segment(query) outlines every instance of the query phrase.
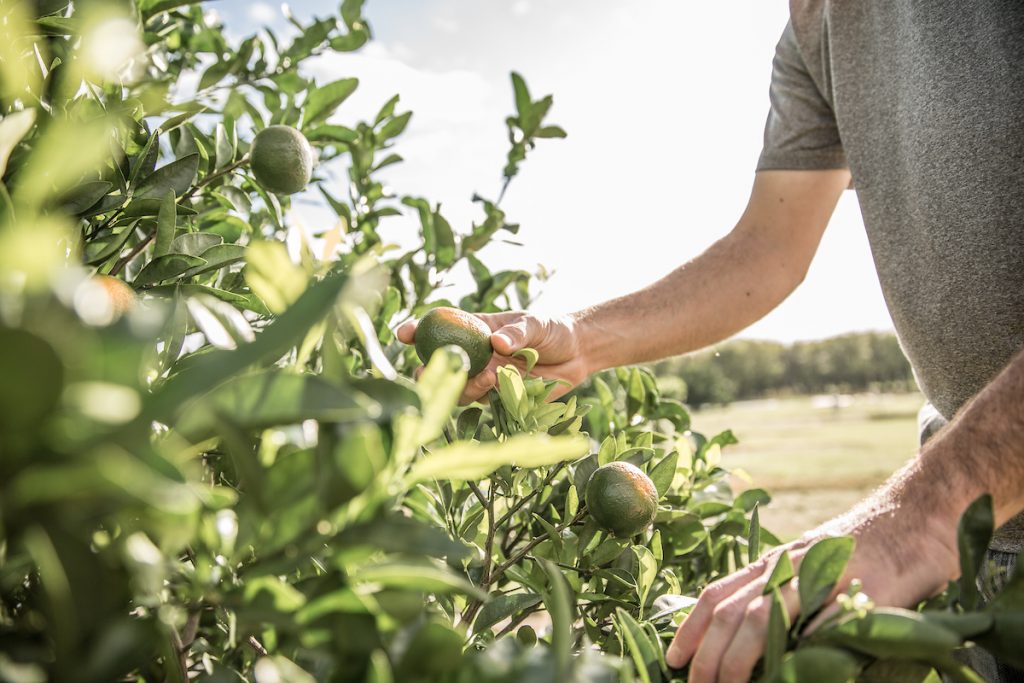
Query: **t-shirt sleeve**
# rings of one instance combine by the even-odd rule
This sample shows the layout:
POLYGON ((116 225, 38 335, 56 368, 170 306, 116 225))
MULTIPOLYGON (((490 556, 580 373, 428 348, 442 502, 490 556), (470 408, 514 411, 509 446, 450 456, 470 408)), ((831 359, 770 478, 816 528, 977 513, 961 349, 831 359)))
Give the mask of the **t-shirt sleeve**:
POLYGON ((798 46, 792 23, 788 23, 777 46, 770 88, 770 108, 765 128, 763 149, 757 164, 757 170, 817 170, 846 168, 847 164, 833 110, 809 71, 798 46))

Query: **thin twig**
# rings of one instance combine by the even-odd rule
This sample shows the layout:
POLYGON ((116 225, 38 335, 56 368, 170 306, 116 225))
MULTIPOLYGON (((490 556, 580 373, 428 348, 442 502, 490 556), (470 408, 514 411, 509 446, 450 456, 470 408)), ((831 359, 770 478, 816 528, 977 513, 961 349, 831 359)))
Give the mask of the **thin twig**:
MULTIPOLYGON (((488 588, 491 583, 491 567, 496 527, 494 506, 495 498, 495 483, 492 477, 488 495, 485 501, 482 492, 475 483, 469 482, 471 489, 484 506, 487 512, 487 518, 488 530, 484 548, 483 571, 480 584, 488 588)), ((470 623, 484 603, 478 598, 469 603, 463 612, 461 618, 462 623, 470 623)))
MULTIPOLYGON (((548 538, 550 534, 547 531, 530 540, 526 545, 500 565, 490 574, 490 583, 495 583, 508 569, 516 564, 520 561, 534 548, 548 538)), ((559 533, 566 529, 582 521, 583 511, 581 508, 577 513, 572 520, 556 528, 555 531, 559 533)))
POLYGON ((259 654, 262 656, 267 656, 270 654, 267 650, 253 635, 248 636, 246 641, 249 646, 259 654))
POLYGON ((198 191, 207 186, 215 180, 229 173, 246 164, 250 161, 250 156, 247 152, 239 160, 208 175, 200 182, 191 188, 179 199, 179 203, 192 197, 198 191))
POLYGON ((537 606, 522 613, 516 617, 507 625, 503 628, 495 635, 495 639, 498 639, 508 634, 523 622, 527 618, 533 614, 541 610, 541 606, 537 606))
POLYGON ((132 260, 142 251, 146 248, 155 237, 157 231, 154 229, 142 240, 126 255, 117 261, 109 274, 115 276, 132 260))
POLYGON ((564 461, 554 467, 546 476, 542 483, 525 496, 512 505, 504 515, 496 522, 496 526, 501 527, 520 509, 535 496, 545 489, 553 480, 565 465, 564 461))

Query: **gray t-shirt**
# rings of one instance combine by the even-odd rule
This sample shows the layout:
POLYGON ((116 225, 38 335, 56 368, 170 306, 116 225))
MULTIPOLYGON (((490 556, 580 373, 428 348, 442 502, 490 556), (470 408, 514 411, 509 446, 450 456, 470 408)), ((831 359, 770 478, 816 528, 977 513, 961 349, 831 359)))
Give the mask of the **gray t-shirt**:
MULTIPOLYGON (((946 421, 998 374, 1024 344, 1024 0, 935 0, 924 3, 907 0, 791 0, 791 20, 778 44, 770 93, 771 105, 758 170, 850 168, 882 289, 898 335, 925 395, 946 421)), ((1024 522, 1019 518, 999 531, 993 547, 1015 551, 1024 547, 1024 522)))

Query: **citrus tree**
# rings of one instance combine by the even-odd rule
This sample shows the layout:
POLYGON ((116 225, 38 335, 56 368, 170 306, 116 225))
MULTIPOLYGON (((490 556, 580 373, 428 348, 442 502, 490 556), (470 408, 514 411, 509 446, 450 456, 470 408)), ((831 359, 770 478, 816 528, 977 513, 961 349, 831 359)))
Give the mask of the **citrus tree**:
MULTIPOLYGON (((653 681, 685 678, 666 667, 662 650, 701 588, 778 544, 757 522, 769 494, 756 488, 734 495, 720 453, 735 440, 729 431, 709 438, 693 431, 684 405, 661 395, 653 375, 640 367, 604 373, 556 402, 549 399, 554 385, 530 374, 537 355, 528 349, 498 374, 498 385, 486 404, 455 405, 478 351, 438 344, 415 382, 416 350, 397 343, 392 329, 443 305, 480 313, 529 306, 534 279, 527 270, 492 271, 483 260, 489 242, 515 230, 499 202, 534 144, 566 133, 546 121, 552 98, 534 99, 522 77, 512 74, 514 111, 507 120, 510 147, 496 198, 475 197, 481 218, 466 228, 452 227, 434 201, 390 192, 381 178, 411 117, 392 97, 371 121, 346 121, 343 104, 359 85, 352 77, 315 83, 303 65, 321 52, 358 50, 372 35, 360 0, 344 0, 336 16, 293 22, 295 37, 284 41, 268 29, 233 44, 199 1, 0 2, 0 638, 0 679, 18 681, 653 681), (338 219, 305 237, 291 227, 290 192, 318 195, 338 219), (464 264, 475 284, 456 301, 441 298, 438 289, 464 264), (417 234, 409 250, 386 244, 379 228, 391 220, 417 234)), ((1018 578, 995 602, 982 608, 970 579, 923 612, 875 609, 853 590, 829 625, 809 637, 778 615, 759 675, 766 680, 843 681, 879 675, 921 681, 936 667, 968 677, 948 656, 953 646, 972 640, 1020 663, 1024 585, 1018 578)), ((807 555, 798 572, 806 612, 824 606, 849 557, 850 539, 829 539, 807 555)), ((965 577, 974 579, 991 529, 991 509, 981 500, 965 519, 962 550, 965 577)), ((770 584, 776 589, 797 574, 782 554, 770 584)))

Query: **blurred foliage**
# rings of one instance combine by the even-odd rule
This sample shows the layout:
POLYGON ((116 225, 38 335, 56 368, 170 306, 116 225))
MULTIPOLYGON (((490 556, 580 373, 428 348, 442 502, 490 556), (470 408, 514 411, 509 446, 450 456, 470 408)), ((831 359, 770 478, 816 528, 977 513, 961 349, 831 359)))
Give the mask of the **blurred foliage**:
MULTIPOLYGON (((0 589, 0 681, 648 681, 682 677, 665 666, 662 649, 702 586, 742 565, 777 541, 756 522, 766 491, 731 492, 720 451, 734 441, 729 431, 709 439, 691 430, 684 405, 663 395, 650 371, 635 368, 603 373, 559 402, 546 401, 553 385, 507 366, 488 405, 455 407, 467 375, 461 353, 438 352, 414 383, 415 352, 394 340, 394 326, 441 303, 485 312, 529 305, 534 278, 526 271, 491 271, 480 255, 500 233, 517 231, 500 207, 500 196, 537 140, 565 135, 545 120, 552 98, 533 100, 522 77, 513 75, 515 114, 507 120, 511 147, 497 199, 478 198, 480 221, 459 231, 426 199, 394 194, 380 179, 411 116, 390 99, 372 120, 343 124, 339 108, 359 85, 353 78, 316 83, 302 65, 323 52, 358 50, 372 35, 360 0, 344 0, 337 15, 293 24, 288 41, 267 29, 236 42, 200 1, 0 2, 0 589), (289 199, 266 192, 248 172, 246 152, 255 132, 270 124, 295 125, 310 139, 321 162, 313 183, 338 220, 309 234, 293 226, 289 199), (613 539, 589 520, 579 495, 596 466, 626 459, 649 473, 661 498, 654 526, 631 539, 613 539), (451 269, 466 262, 477 287, 453 303, 437 296, 451 269), (385 221, 418 231, 409 251, 384 242, 378 230, 385 221)), ((980 612, 973 594, 930 617, 872 612, 853 599, 835 626, 810 645, 796 631, 779 633, 762 669, 769 680, 848 680, 877 659, 947 665, 949 644, 969 638, 1013 658, 1021 637, 1021 581, 980 612), (929 624, 905 653, 892 640, 914 637, 920 620, 929 624)), ((977 570, 986 530, 982 506, 965 537, 965 572, 977 570)), ((800 583, 827 595, 837 562, 800 583)))
POLYGON ((693 406, 728 403, 733 401, 785 394, 843 393, 877 391, 905 392, 917 389, 912 370, 899 345, 898 339, 891 333, 863 332, 846 334, 825 340, 797 342, 787 345, 778 342, 754 340, 732 340, 706 351, 661 361, 653 366, 655 374, 668 380, 668 385, 675 387, 674 395, 693 406))

